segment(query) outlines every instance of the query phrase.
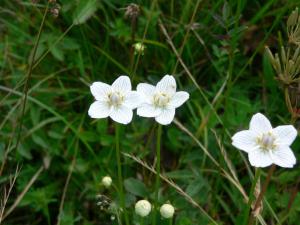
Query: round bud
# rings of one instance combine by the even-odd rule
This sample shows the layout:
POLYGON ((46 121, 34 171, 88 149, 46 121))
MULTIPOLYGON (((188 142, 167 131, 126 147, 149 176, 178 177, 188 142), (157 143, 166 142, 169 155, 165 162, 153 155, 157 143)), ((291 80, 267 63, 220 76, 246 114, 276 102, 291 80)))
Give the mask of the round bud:
POLYGON ((135 213, 140 216, 143 217, 144 217, 148 216, 151 211, 151 203, 150 205, 149 201, 145 200, 139 200, 135 205, 135 213))
POLYGON ((106 187, 107 188, 109 188, 111 186, 112 182, 112 180, 110 176, 106 176, 102 178, 102 185, 106 187))
POLYGON ((174 214, 175 210, 173 206, 170 204, 163 204, 160 208, 160 213, 162 217, 168 219, 168 218, 172 218, 174 214))
POLYGON ((144 53, 145 47, 146 49, 145 45, 139 42, 137 44, 136 42, 133 46, 135 51, 135 54, 139 54, 143 55, 144 53))

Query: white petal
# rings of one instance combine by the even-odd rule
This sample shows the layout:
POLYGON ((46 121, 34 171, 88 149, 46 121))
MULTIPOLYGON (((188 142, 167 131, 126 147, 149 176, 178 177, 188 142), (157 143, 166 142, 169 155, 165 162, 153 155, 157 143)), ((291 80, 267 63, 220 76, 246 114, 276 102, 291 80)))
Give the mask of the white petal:
POLYGON ((143 99, 138 92, 134 91, 132 91, 128 93, 125 97, 124 105, 128 107, 129 108, 134 109, 141 105, 143 103, 143 99))
POLYGON ((273 161, 271 157, 269 152, 268 151, 264 151, 260 149, 255 149, 257 150, 250 151, 248 154, 249 161, 252 166, 257 167, 266 167, 271 165, 272 163, 273 165, 273 161))
POLYGON ((98 101, 94 101, 96 102, 92 103, 88 111, 88 115, 92 118, 105 118, 109 116, 110 112, 110 108, 106 102, 98 101))
POLYGON ((272 157, 274 164, 275 164, 282 167, 288 168, 292 168, 296 163, 296 159, 293 152, 292 151, 288 146, 280 146, 280 147, 272 152, 272 157))
POLYGON ((256 113, 252 118, 250 122, 250 130, 254 131, 258 133, 264 133, 270 131, 272 128, 270 121, 262 114, 260 113, 256 113))
POLYGON ((188 100, 189 96, 190 95, 186 92, 182 91, 178 92, 176 92, 173 96, 170 102, 168 103, 172 106, 176 108, 181 106, 182 104, 188 100))
POLYGON ((256 137, 257 139, 256 133, 250 130, 245 130, 243 131, 237 132, 232 138, 232 145, 241 150, 248 152, 257 148, 256 137))
POLYGON ((147 104, 143 104, 143 105, 137 108, 137 115, 141 116, 142 117, 155 117, 162 113, 162 112, 161 108, 154 107, 153 105, 147 104))
POLYGON ((110 118, 112 119, 116 122, 123 124, 127 124, 131 122, 133 115, 132 109, 129 108, 125 106, 121 106, 116 108, 115 107, 111 109, 110 118))
POLYGON ((163 110, 159 116, 155 117, 156 122, 157 122, 163 125, 167 125, 171 123, 173 121, 175 114, 175 109, 167 109, 163 110))
POLYGON ((145 102, 150 104, 153 96, 155 92, 155 86, 145 83, 141 83, 139 84, 138 84, 137 88, 137 92, 142 96, 143 96, 144 103, 145 102))
POLYGON ((90 87, 90 91, 97 101, 104 101, 106 99, 107 95, 111 90, 111 86, 105 83, 101 82, 94 82, 90 87))
POLYGON ((171 95, 175 94, 176 90, 176 82, 174 77, 169 75, 165 75, 157 84, 156 88, 157 90, 167 94, 171 95))
POLYGON ((277 139, 276 138, 276 143, 282 145, 287 145, 287 146, 291 145, 293 141, 294 141, 297 136, 297 130, 291 125, 282 125, 284 126, 279 126, 273 129, 273 132, 277 139))
POLYGON ((113 82, 112 87, 114 91, 118 91, 123 94, 125 95, 126 94, 131 91, 131 82, 128 76, 121 76, 119 77, 113 82))

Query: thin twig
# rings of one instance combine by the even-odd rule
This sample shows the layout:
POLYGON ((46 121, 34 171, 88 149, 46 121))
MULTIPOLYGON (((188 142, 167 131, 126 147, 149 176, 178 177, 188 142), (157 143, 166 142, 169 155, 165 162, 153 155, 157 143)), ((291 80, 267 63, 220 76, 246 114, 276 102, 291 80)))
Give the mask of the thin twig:
POLYGON ((34 175, 28 183, 24 189, 19 195, 13 204, 5 213, 3 217, 3 220, 9 215, 11 214, 13 210, 17 207, 25 195, 33 184, 37 179, 44 169, 44 165, 42 165, 39 169, 34 175))

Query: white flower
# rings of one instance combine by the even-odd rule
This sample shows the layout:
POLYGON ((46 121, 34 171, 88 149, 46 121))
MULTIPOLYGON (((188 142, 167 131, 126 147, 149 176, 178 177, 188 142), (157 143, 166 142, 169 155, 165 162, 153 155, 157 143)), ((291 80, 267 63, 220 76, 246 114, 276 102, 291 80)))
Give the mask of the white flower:
POLYGON ((149 201, 145 200, 139 200, 135 205, 135 213, 140 216, 143 217, 144 217, 148 216, 151 211, 151 203, 150 205, 149 201))
POLYGON ((109 117, 118 123, 127 124, 131 122, 133 115, 132 110, 136 108, 141 102, 139 95, 136 91, 131 91, 131 84, 130 80, 128 76, 121 76, 115 80, 112 85, 110 85, 100 82, 94 82, 90 87, 91 92, 94 97, 96 101, 93 103, 91 105, 88 112, 89 116, 93 118, 104 118, 109 117))
POLYGON ((162 217, 168 219, 168 218, 172 218, 174 214, 175 210, 173 206, 170 204, 163 204, 160 208, 160 213, 162 217))
POLYGON ((106 187, 107 188, 109 188, 111 186, 112 182, 112 178, 110 176, 106 176, 102 178, 102 185, 106 187))
POLYGON ((250 122, 250 129, 238 132, 232 137, 232 143, 235 147, 244 151, 248 153, 249 160, 251 165, 257 167, 266 167, 275 164, 282 167, 291 168, 296 164, 296 159, 292 151, 289 147, 295 139, 297 135, 297 130, 291 125, 285 125, 272 128, 270 121, 266 117, 260 113, 256 113, 252 118, 250 122))
POLYGON ((137 92, 143 97, 144 103, 139 106, 137 110, 137 115, 144 117, 154 117, 157 122, 163 125, 168 125, 173 121, 175 114, 175 109, 182 105, 189 97, 189 93, 182 91, 176 93, 176 82, 173 76, 165 75, 157 84, 156 86, 151 85, 146 83, 142 83, 138 84, 137 88, 137 92))

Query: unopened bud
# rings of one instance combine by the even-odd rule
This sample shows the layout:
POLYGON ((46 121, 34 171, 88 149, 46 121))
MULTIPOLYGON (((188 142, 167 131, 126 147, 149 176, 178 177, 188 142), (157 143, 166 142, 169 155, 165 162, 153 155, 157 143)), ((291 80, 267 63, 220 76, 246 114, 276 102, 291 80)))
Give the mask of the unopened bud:
POLYGON ((145 47, 146 49, 145 44, 144 46, 141 42, 137 42, 139 43, 135 43, 133 46, 135 51, 135 54, 139 54, 143 55, 144 53, 145 47))
POLYGON ((148 216, 151 211, 151 203, 150 205, 149 201, 145 200, 139 200, 135 205, 135 213, 140 216, 143 217, 144 217, 148 216))
POLYGON ((112 178, 110 176, 106 176, 102 178, 102 185, 107 188, 109 188, 111 186, 112 182, 112 178))
POLYGON ((168 219, 168 218, 172 218, 174 214, 175 210, 173 206, 170 204, 163 204, 160 208, 160 213, 162 217, 168 219))

